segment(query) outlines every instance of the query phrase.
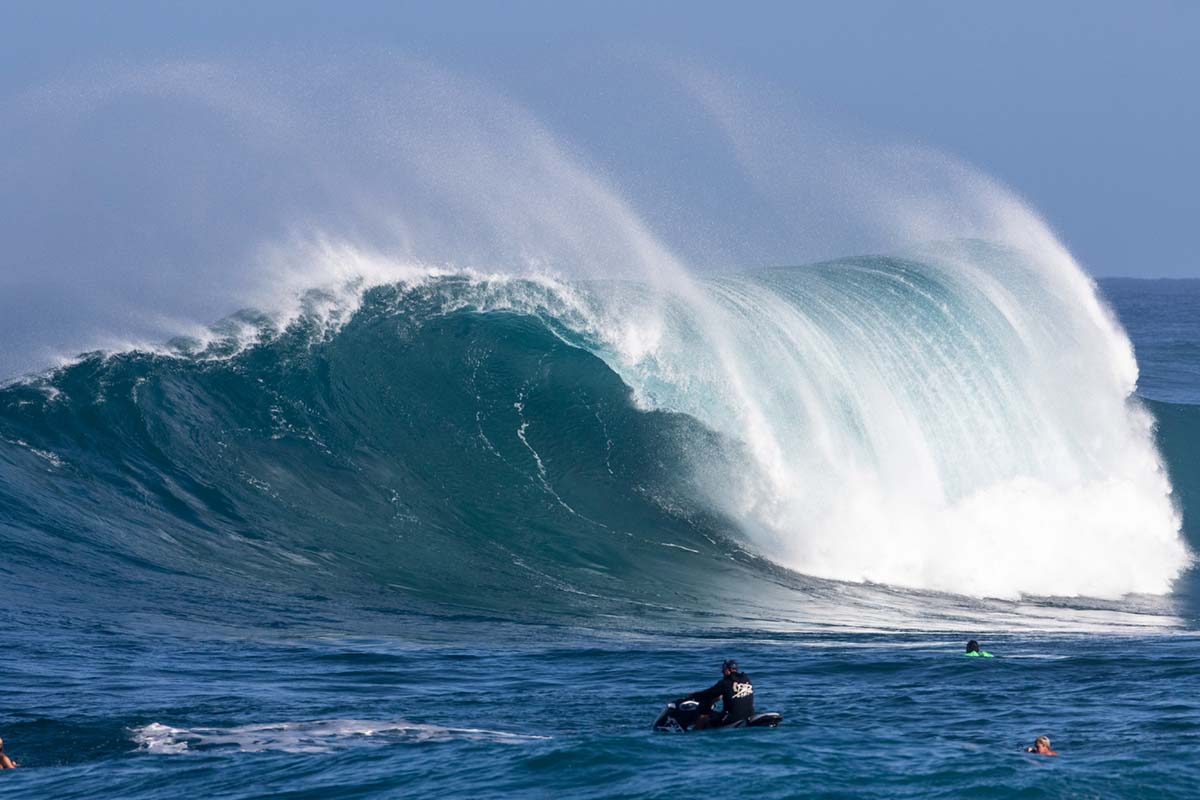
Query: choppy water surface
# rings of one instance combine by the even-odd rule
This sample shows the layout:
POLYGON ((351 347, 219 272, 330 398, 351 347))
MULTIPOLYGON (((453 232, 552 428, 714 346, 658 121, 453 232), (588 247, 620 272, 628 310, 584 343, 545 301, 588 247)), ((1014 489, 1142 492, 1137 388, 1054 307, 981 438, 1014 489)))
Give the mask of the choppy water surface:
POLYGON ((7 793, 32 796, 177 796, 182 787, 217 796, 397 796, 420 790, 455 795, 671 796, 688 787, 716 792, 735 780, 739 791, 773 796, 958 797, 967 792, 1006 797, 1022 789, 1048 796, 1186 797, 1197 768, 1197 642, 1191 634, 1086 636, 996 635, 984 642, 998 657, 990 660, 961 658, 958 637, 911 634, 750 635, 733 630, 701 638, 660 634, 598 635, 560 627, 453 623, 443 641, 428 641, 418 632, 442 627, 440 621, 411 619, 412 637, 203 638, 129 633, 118 629, 77 631, 66 648, 49 653, 23 646, 4 650, 9 692, 6 711, 6 734, 29 769, 5 776, 7 793), (759 705, 782 711, 787 721, 778 729, 686 735, 652 734, 648 725, 664 699, 707 682, 727 652, 737 652, 759 686, 759 705), (1039 733, 1047 733, 1062 756, 1048 761, 1023 754, 1020 749, 1039 733))

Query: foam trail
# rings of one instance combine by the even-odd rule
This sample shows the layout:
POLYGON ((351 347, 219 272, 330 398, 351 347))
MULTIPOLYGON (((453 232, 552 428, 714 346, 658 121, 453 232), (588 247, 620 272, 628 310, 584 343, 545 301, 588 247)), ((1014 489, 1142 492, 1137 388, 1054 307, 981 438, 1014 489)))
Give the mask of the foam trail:
POLYGON ((483 729, 449 727, 395 720, 332 719, 326 720, 247 724, 238 726, 179 728, 155 722, 133 729, 132 738, 143 749, 153 754, 170 755, 207 750, 231 748, 241 752, 274 751, 315 754, 368 743, 380 745, 398 742, 440 742, 460 740, 515 744, 545 739, 549 737, 483 729))

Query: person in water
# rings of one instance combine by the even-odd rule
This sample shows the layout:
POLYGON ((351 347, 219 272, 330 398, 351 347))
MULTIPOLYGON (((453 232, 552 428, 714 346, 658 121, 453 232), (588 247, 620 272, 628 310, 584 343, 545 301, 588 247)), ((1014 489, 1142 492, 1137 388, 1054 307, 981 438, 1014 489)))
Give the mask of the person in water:
POLYGON ((1026 752, 1031 753, 1048 756, 1056 756, 1059 754, 1051 749, 1050 739, 1047 736, 1043 735, 1037 737, 1033 745, 1025 749, 1026 752))
POLYGON ((736 660, 727 658, 722 665, 722 678, 710 688, 687 695, 685 699, 698 701, 704 710, 694 727, 697 730, 728 725, 747 719, 754 714, 753 693, 752 683, 747 675, 739 670, 736 660), (717 713, 712 712, 712 706, 718 699, 722 699, 722 711, 717 713))
POLYGON ((0 739, 0 769, 13 769, 17 767, 17 763, 3 752, 3 739, 0 739))
POLYGON ((993 658, 992 654, 981 649, 979 643, 973 639, 967 643, 965 656, 993 658))

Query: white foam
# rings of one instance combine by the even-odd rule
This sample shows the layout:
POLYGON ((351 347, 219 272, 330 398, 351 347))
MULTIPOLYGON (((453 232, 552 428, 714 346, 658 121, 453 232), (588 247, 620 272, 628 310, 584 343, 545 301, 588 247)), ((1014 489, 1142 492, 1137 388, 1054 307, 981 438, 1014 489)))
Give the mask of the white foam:
POLYGON ((293 753, 322 753, 363 744, 384 744, 397 741, 416 742, 479 741, 507 744, 517 744, 546 739, 550 737, 476 728, 463 728, 414 723, 404 720, 331 719, 327 720, 276 722, 224 727, 174 727, 155 722, 132 730, 132 739, 145 751, 158 754, 177 754, 196 751, 229 749, 241 752, 279 751, 293 753))

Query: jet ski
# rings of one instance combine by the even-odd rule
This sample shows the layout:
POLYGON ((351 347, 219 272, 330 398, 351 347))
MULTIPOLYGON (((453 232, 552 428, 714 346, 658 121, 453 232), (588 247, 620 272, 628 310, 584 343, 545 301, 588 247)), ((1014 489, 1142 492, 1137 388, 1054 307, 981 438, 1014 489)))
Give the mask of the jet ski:
MULTIPOLYGON (((668 703, 653 725, 653 730, 668 732, 683 732, 692 730, 704 710, 697 700, 677 700, 668 703)), ((709 729, 753 727, 776 727, 782 722, 782 715, 774 712, 754 713, 749 718, 725 725, 715 726, 709 729)))

